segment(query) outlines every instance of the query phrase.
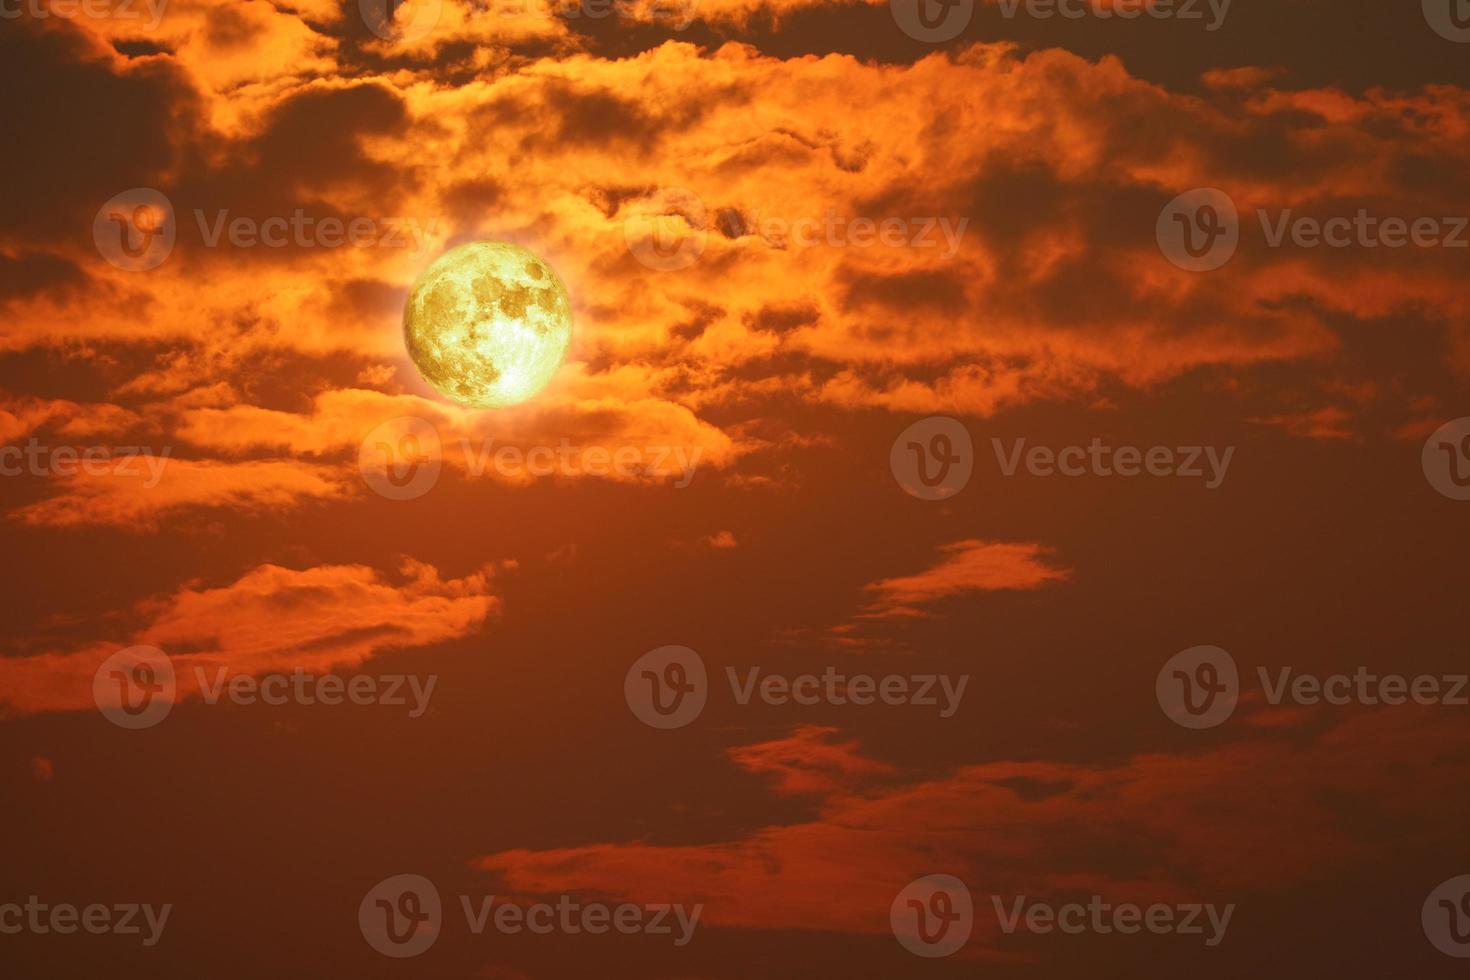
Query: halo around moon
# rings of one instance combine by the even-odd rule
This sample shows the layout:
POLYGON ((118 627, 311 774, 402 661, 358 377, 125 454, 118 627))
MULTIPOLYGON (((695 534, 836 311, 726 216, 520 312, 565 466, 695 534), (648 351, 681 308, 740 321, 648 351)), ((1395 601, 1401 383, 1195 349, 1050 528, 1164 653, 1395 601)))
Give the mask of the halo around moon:
POLYGON ((504 242, 479 241, 456 246, 432 262, 412 285, 403 317, 406 350, 425 380, 438 392, 461 405, 477 408, 495 408, 519 403, 535 395, 550 381, 564 359, 571 335, 571 307, 566 287, 551 267, 527 249, 504 242))

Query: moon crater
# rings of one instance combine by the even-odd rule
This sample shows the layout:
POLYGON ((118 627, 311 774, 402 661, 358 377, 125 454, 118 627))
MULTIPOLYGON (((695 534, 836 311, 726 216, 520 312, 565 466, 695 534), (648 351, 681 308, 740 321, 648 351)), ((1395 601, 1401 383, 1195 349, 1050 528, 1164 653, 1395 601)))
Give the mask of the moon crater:
POLYGON ((565 284, 546 263, 526 249, 509 243, 482 241, 457 246, 436 259, 414 282, 403 314, 406 350, 425 380, 439 393, 461 404, 477 408, 503 407, 529 399, 549 382, 564 359, 571 335, 571 307, 565 284))

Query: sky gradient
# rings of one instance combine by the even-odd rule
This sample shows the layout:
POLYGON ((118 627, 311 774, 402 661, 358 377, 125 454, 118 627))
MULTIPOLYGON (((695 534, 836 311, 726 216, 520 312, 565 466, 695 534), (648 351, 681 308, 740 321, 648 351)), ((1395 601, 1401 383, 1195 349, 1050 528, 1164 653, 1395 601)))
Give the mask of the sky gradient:
POLYGON ((389 16, 371 0, 27 0, 0 6, 0 129, 11 135, 0 208, 0 534, 9 624, 0 658, 0 959, 19 977, 559 978, 1312 976, 1451 977, 1470 950, 1470 871, 1464 548, 1470 524, 1470 9, 1461 1, 1186 0, 1031 1, 411 0, 389 16), (566 361, 534 398, 494 411, 457 406, 425 383, 404 349, 403 308, 416 277, 447 248, 485 239, 529 248, 565 281, 574 325, 566 361), (1221 935, 1005 927, 1022 903, 1233 908, 1221 935), (566 929, 474 928, 474 908, 507 905, 699 906, 689 934, 566 929), (171 906, 160 935, 59 933, 5 907, 41 903, 171 906), (902 930, 911 883, 938 874, 961 881, 974 910, 945 954, 902 930), (115 654, 142 647, 171 678, 157 718, 108 703, 115 654), (414 910, 399 875, 431 881, 443 906, 406 946, 372 930, 414 910), (1232 669, 1228 717, 1193 713, 1177 701, 1232 669), (682 682, 699 691, 677 720, 652 703, 682 682))

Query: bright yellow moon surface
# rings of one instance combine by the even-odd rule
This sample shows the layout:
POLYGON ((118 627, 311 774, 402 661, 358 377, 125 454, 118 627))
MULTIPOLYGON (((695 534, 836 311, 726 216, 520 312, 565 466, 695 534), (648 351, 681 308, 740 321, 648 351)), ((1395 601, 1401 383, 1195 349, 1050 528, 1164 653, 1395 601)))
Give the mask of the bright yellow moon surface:
POLYGON ((563 361, 571 335, 571 307, 566 287, 549 265, 523 247, 503 242, 481 241, 459 245, 437 258, 413 283, 403 315, 406 350, 424 378, 434 389, 455 402, 474 408, 496 408, 522 402, 536 394, 549 382, 563 361))

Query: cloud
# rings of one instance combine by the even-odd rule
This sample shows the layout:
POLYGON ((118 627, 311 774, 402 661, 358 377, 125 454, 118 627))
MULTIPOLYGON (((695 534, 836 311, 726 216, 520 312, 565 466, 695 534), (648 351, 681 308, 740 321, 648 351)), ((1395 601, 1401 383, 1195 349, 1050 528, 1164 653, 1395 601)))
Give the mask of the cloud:
MULTIPOLYGON (((761 417, 776 396, 839 409, 988 414, 1032 402, 1091 396, 1119 384, 1144 390, 1198 368, 1262 369, 1277 364, 1333 365, 1344 323, 1407 316, 1446 332, 1445 369, 1470 371, 1470 333, 1452 250, 1267 249, 1253 224, 1255 208, 1321 215, 1364 208, 1403 216, 1470 208, 1470 183, 1456 176, 1469 155, 1457 136, 1470 112, 1465 94, 1448 88, 1403 93, 1292 89, 1270 71, 1217 73, 1200 93, 1178 94, 1132 75, 1115 59, 980 43, 898 65, 834 55, 783 60, 746 45, 661 44, 625 58, 597 58, 562 21, 536 12, 560 44, 494 72, 457 46, 513 31, 518 19, 452 2, 427 49, 448 56, 452 69, 403 51, 346 82, 290 59, 349 57, 340 9, 309 12, 315 31, 293 10, 252 2, 240 15, 272 55, 257 81, 208 65, 232 55, 216 4, 181 7, 169 53, 128 60, 58 32, 33 57, 73 67, 90 92, 136 92, 150 119, 177 118, 195 126, 147 125, 131 184, 153 183, 175 198, 181 239, 168 263, 144 276, 111 269, 76 235, 0 240, 0 248, 84 269, 98 288, 10 296, 7 343, 20 347, 89 339, 173 345, 180 363, 161 373, 188 387, 212 385, 261 352, 285 349, 332 365, 345 356, 401 365, 400 296, 435 250, 480 236, 518 241, 547 258, 571 287, 578 330, 562 381, 571 397, 590 402, 600 388, 637 414, 657 403, 732 416, 720 428, 761 417), (288 217, 298 207, 314 218, 410 219, 421 233, 409 247, 205 248, 193 213, 288 217), (1242 250, 1226 267, 1204 276, 1173 268, 1158 252, 1153 222, 1171 196, 1197 185, 1226 187, 1243 215, 1242 250), (674 272, 644 267, 629 251, 626 222, 653 206, 702 245, 696 264, 674 272), (862 227, 893 221, 906 237, 899 245, 864 238, 862 227)), ((91 209, 124 186, 97 186, 91 209)))
POLYGON ((182 412, 179 437, 197 446, 231 455, 267 450, 314 458, 350 450, 355 455, 366 437, 379 426, 403 418, 421 419, 434 429, 442 461, 468 475, 524 484, 536 478, 540 467, 529 455, 537 447, 553 450, 555 473, 570 478, 604 475, 609 479, 656 482, 690 476, 697 467, 726 468, 748 448, 679 404, 617 392, 614 378, 604 378, 595 385, 580 386, 574 376, 529 402, 490 413, 468 410, 416 395, 392 395, 365 389, 330 390, 315 397, 311 413, 293 413, 247 405, 193 408, 182 412), (598 452, 615 460, 619 452, 639 454, 637 470, 592 462, 598 452))
POLYGON ((469 635, 500 610, 501 601, 492 591, 493 570, 487 569, 456 579, 444 579, 433 566, 406 559, 391 577, 363 565, 327 565, 297 570, 269 564, 257 566, 226 586, 185 585, 171 595, 141 602, 135 610, 147 623, 126 638, 99 639, 79 648, 0 659, 0 702, 11 715, 92 709, 92 676, 108 655, 133 644, 158 647, 173 660, 181 699, 199 695, 194 669, 204 669, 211 683, 221 667, 231 676, 302 670, 319 673, 360 665, 387 650, 419 648, 469 635))
POLYGON ((874 594, 863 616, 871 618, 925 615, 919 607, 951 597, 977 591, 1032 590, 1070 578, 1071 570, 1047 563, 1053 551, 1039 544, 993 542, 970 539, 954 542, 940 547, 946 557, 934 566, 916 574, 879 580, 866 586, 865 591, 874 594))
POLYGON ((103 403, 81 404, 65 400, 29 397, 0 396, 0 443, 12 443, 47 428, 62 437, 83 438, 99 435, 125 433, 143 421, 137 414, 121 406, 103 403))
POLYGON ((771 777, 773 792, 785 796, 816 795, 826 797, 853 792, 861 787, 899 776, 896 767, 862 756, 857 739, 837 740, 841 733, 835 728, 811 725, 797 726, 789 737, 728 750, 728 757, 740 768, 749 772, 771 777))
POLYGON ((359 454, 371 433, 411 417, 430 427, 438 442, 425 447, 461 477, 522 485, 549 477, 687 486, 700 472, 720 472, 760 445, 759 440, 732 437, 680 405, 626 391, 625 375, 614 374, 583 384, 574 370, 568 383, 554 386, 530 404, 490 413, 466 410, 431 398, 356 388, 333 388, 315 395, 307 412, 296 412, 244 403, 228 381, 183 391, 171 398, 129 408, 118 405, 14 397, 0 401, 0 441, 6 442, 4 466, 28 458, 22 440, 47 431, 55 438, 36 440, 44 464, 63 446, 85 437, 91 446, 71 446, 65 452, 99 454, 104 458, 48 468, 47 497, 12 509, 10 518, 27 524, 61 527, 108 525, 135 530, 155 530, 162 520, 200 509, 259 514, 358 497, 365 492, 359 454))
POLYGON ((1349 411, 1337 406, 1326 406, 1294 414, 1278 415, 1250 420, 1263 425, 1273 426, 1300 437, 1324 440, 1343 440, 1355 438, 1353 434, 1345 425, 1350 419, 1349 411))
POLYGON ((306 502, 344 499, 361 491, 344 468, 286 460, 264 460, 233 462, 181 459, 156 454, 134 456, 116 455, 94 468, 81 468, 73 475, 56 478, 54 495, 11 511, 11 518, 30 525, 73 528, 106 525, 139 532, 157 529, 161 518, 200 508, 225 509, 238 514, 256 514, 296 507, 306 502))
MULTIPOLYGON (((927 776, 866 757, 831 729, 804 726, 784 738, 731 751, 736 766, 769 777, 775 794, 817 794, 820 811, 810 819, 761 827, 731 840, 695 844, 609 843, 534 851, 520 848, 487 855, 475 863, 512 891, 530 893, 587 892, 632 900, 705 902, 704 921, 715 927, 788 931, 795 929, 874 935, 888 932, 888 904, 916 876, 944 871, 969 882, 979 909, 989 894, 1068 900, 1099 894, 1111 902, 1234 901, 1327 876, 1356 861, 1371 862, 1382 826, 1415 825, 1420 840, 1448 845, 1459 831, 1451 811, 1434 800, 1461 792, 1454 774, 1468 753, 1464 732, 1427 710, 1359 712, 1319 724, 1184 755, 1142 754, 1117 765, 1089 766, 1052 762, 994 762, 927 776), (1377 817, 1364 823, 1343 819, 1357 806, 1377 817)), ((977 914, 972 948, 992 956, 1005 948, 991 917, 977 914)))

